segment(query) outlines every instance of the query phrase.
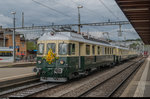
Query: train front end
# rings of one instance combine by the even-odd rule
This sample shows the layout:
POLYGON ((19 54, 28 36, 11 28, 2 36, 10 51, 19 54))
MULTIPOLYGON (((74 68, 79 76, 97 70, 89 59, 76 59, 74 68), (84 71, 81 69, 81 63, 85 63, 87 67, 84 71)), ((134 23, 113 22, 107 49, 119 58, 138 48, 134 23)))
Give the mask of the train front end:
POLYGON ((63 63, 65 60, 62 61, 60 60, 59 59, 54 62, 50 64, 46 61, 46 59, 41 58, 43 57, 38 57, 37 62, 37 66, 34 71, 36 71, 38 76, 39 76, 41 81, 56 82, 66 82, 67 80, 67 67, 66 69, 64 65, 63 67, 63 63))
POLYGON ((37 74, 40 78, 41 81, 56 82, 66 82, 67 80, 68 71, 67 68, 67 58, 65 57, 59 57, 56 53, 56 43, 39 43, 38 46, 38 50, 37 61, 36 68, 33 69, 34 72, 37 72, 37 74), (44 45, 48 45, 47 46, 46 50, 44 50, 44 45))

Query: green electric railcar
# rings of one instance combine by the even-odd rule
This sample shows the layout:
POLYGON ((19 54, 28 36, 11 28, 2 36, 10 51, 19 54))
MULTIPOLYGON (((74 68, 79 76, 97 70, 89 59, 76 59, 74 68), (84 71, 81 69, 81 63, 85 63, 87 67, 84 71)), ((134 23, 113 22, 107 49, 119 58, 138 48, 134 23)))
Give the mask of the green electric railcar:
POLYGON ((51 33, 46 33, 41 37, 39 39, 37 44, 38 44, 37 64, 35 69, 34 70, 40 78, 41 81, 58 82, 64 82, 69 80, 70 79, 78 77, 82 75, 86 75, 90 73, 92 71, 96 69, 100 69, 100 67, 109 66, 114 66, 114 64, 118 63, 125 60, 132 58, 137 56, 137 53, 135 51, 131 51, 126 48, 124 48, 113 46, 107 42, 92 38, 88 36, 84 36, 80 34, 72 32, 49 32, 51 33), (51 48, 54 54, 55 53, 58 58, 59 59, 57 59, 51 63, 47 62, 48 61, 44 58, 48 53, 48 52, 51 48))

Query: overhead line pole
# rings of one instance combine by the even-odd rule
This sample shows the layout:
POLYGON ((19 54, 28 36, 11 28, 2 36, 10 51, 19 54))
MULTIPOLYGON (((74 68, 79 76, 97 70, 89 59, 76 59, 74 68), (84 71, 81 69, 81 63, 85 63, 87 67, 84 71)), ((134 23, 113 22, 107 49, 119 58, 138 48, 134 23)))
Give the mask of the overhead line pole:
POLYGON ((80 34, 80 29, 81 25, 80 20, 80 10, 79 9, 84 7, 82 6, 78 6, 77 9, 78 7, 78 31, 80 34))
POLYGON ((13 32, 13 62, 15 62, 15 46, 16 48, 15 43, 15 16, 16 12, 10 12, 14 15, 13 22, 13 27, 14 25, 13 32))

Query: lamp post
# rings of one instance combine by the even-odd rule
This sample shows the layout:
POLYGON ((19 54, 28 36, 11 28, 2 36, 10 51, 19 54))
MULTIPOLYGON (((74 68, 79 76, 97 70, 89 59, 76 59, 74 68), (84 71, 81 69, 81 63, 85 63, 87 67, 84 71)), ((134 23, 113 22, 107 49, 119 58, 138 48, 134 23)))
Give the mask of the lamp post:
POLYGON ((77 9, 78 7, 78 31, 80 34, 80 25, 81 27, 80 20, 80 10, 79 9, 84 7, 82 6, 78 6, 77 9))
POLYGON ((13 24, 14 28, 13 33, 13 62, 15 62, 15 16, 16 12, 11 12, 11 15, 12 13, 14 17, 13 20, 13 24))

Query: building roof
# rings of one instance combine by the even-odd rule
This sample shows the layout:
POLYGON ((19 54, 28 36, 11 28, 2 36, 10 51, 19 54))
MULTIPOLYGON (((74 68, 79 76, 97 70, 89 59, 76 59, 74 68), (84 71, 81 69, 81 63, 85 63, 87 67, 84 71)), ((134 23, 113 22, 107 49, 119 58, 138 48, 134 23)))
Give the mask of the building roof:
POLYGON ((134 27, 138 34, 141 38, 145 44, 150 44, 150 0, 116 0, 117 3, 121 9, 132 25, 134 27))

